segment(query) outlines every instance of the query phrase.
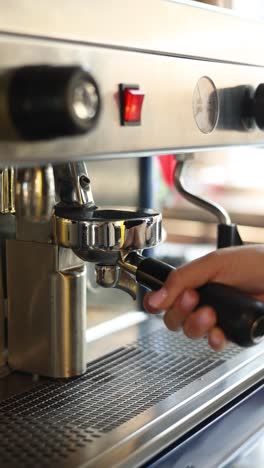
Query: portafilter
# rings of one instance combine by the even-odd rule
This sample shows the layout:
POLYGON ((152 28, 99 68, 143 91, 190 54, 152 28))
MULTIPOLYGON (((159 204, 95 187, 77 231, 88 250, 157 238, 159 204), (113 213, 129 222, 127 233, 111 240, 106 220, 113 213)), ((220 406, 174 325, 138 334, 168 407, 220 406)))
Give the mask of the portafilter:
MULTIPOLYGON (((143 249, 154 247, 162 240, 162 215, 152 210, 139 210, 135 211, 123 210, 90 208, 82 207, 74 208, 57 205, 55 209, 55 223, 56 241, 62 246, 72 248, 81 259, 96 263, 97 281, 102 287, 115 287, 130 293, 135 299, 137 283, 142 285, 151 290, 157 290, 162 287, 168 276, 175 269, 171 266, 154 258, 141 256, 143 249)), ((218 326, 222 328, 227 338, 241 346, 250 346, 259 342, 264 337, 264 303, 245 294, 236 288, 223 284, 212 282, 197 289, 200 300, 198 306, 207 305, 213 307, 216 312, 218 326)))

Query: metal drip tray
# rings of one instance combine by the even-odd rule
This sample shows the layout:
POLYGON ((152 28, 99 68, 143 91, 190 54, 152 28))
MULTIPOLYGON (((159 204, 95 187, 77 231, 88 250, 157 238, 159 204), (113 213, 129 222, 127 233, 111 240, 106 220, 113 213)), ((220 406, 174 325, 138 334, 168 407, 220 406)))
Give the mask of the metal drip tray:
MULTIPOLYGON (((80 377, 68 380, 50 380, 41 382, 32 389, 1 401, 0 406, 0 432, 1 436, 0 453, 1 466, 10 467, 37 467, 124 466, 137 466, 168 443, 168 428, 173 429, 171 436, 175 439, 186 430, 186 417, 190 428, 208 413, 212 412, 218 394, 219 406, 231 399, 235 389, 236 394, 263 376, 263 367, 257 363, 259 356, 263 364, 264 346, 259 346, 247 351, 231 345, 228 350, 221 353, 212 352, 205 341, 192 341, 179 334, 167 332, 160 320, 153 318, 138 326, 139 338, 116 349, 89 363, 86 374, 80 377), (197 419, 200 405, 204 413, 197 419), (167 427, 166 435, 162 440, 162 433, 167 427), (254 360, 254 371, 249 367, 254 360), (159 434, 159 442, 154 441, 159 434), (196 417, 192 414, 194 406, 196 417)), ((100 339, 95 345, 100 346, 100 339)), ((108 346, 105 340, 103 346, 108 346)))

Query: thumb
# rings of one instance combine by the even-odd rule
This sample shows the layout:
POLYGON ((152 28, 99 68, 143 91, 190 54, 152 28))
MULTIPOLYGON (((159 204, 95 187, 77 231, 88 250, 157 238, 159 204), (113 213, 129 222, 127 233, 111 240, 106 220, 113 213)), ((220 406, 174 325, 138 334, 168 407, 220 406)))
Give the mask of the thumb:
POLYGON ((178 297, 187 289, 195 289, 213 280, 217 276, 222 264, 221 258, 216 251, 178 268, 170 273, 162 288, 158 291, 148 296, 148 305, 153 309, 169 309, 178 297))

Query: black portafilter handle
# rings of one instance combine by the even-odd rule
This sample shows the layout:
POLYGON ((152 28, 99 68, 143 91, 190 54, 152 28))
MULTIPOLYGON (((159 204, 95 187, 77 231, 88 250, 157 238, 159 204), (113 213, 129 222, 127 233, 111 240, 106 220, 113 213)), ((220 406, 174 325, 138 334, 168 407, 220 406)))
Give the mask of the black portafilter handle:
MULTIPOLYGON (((215 311, 217 315, 217 325, 222 329, 229 340, 241 346, 246 347, 259 343, 264 337, 264 303, 253 298, 245 294, 236 288, 218 283, 213 282, 196 289, 201 297, 197 307, 205 305, 211 306, 215 311)), ((161 261, 149 257, 146 258, 136 253, 130 253, 126 260, 137 267, 136 274, 136 281, 150 290, 157 290, 161 288, 169 275, 175 268, 161 261)))

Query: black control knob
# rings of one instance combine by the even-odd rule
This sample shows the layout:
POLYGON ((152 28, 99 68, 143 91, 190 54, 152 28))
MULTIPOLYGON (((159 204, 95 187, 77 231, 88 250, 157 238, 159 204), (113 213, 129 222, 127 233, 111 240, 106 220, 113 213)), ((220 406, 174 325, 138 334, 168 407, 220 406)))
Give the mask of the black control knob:
POLYGON ((82 134, 88 131, 95 125, 100 109, 100 99, 98 87, 90 73, 77 66, 50 66, 27 66, 19 68, 11 72, 8 85, 8 101, 9 113, 12 123, 20 137, 26 140, 35 140, 48 139, 70 135, 82 134))
POLYGON ((264 130, 264 85, 262 82, 257 88, 254 95, 252 105, 252 113, 254 117, 256 123, 258 127, 262 130, 264 130))

